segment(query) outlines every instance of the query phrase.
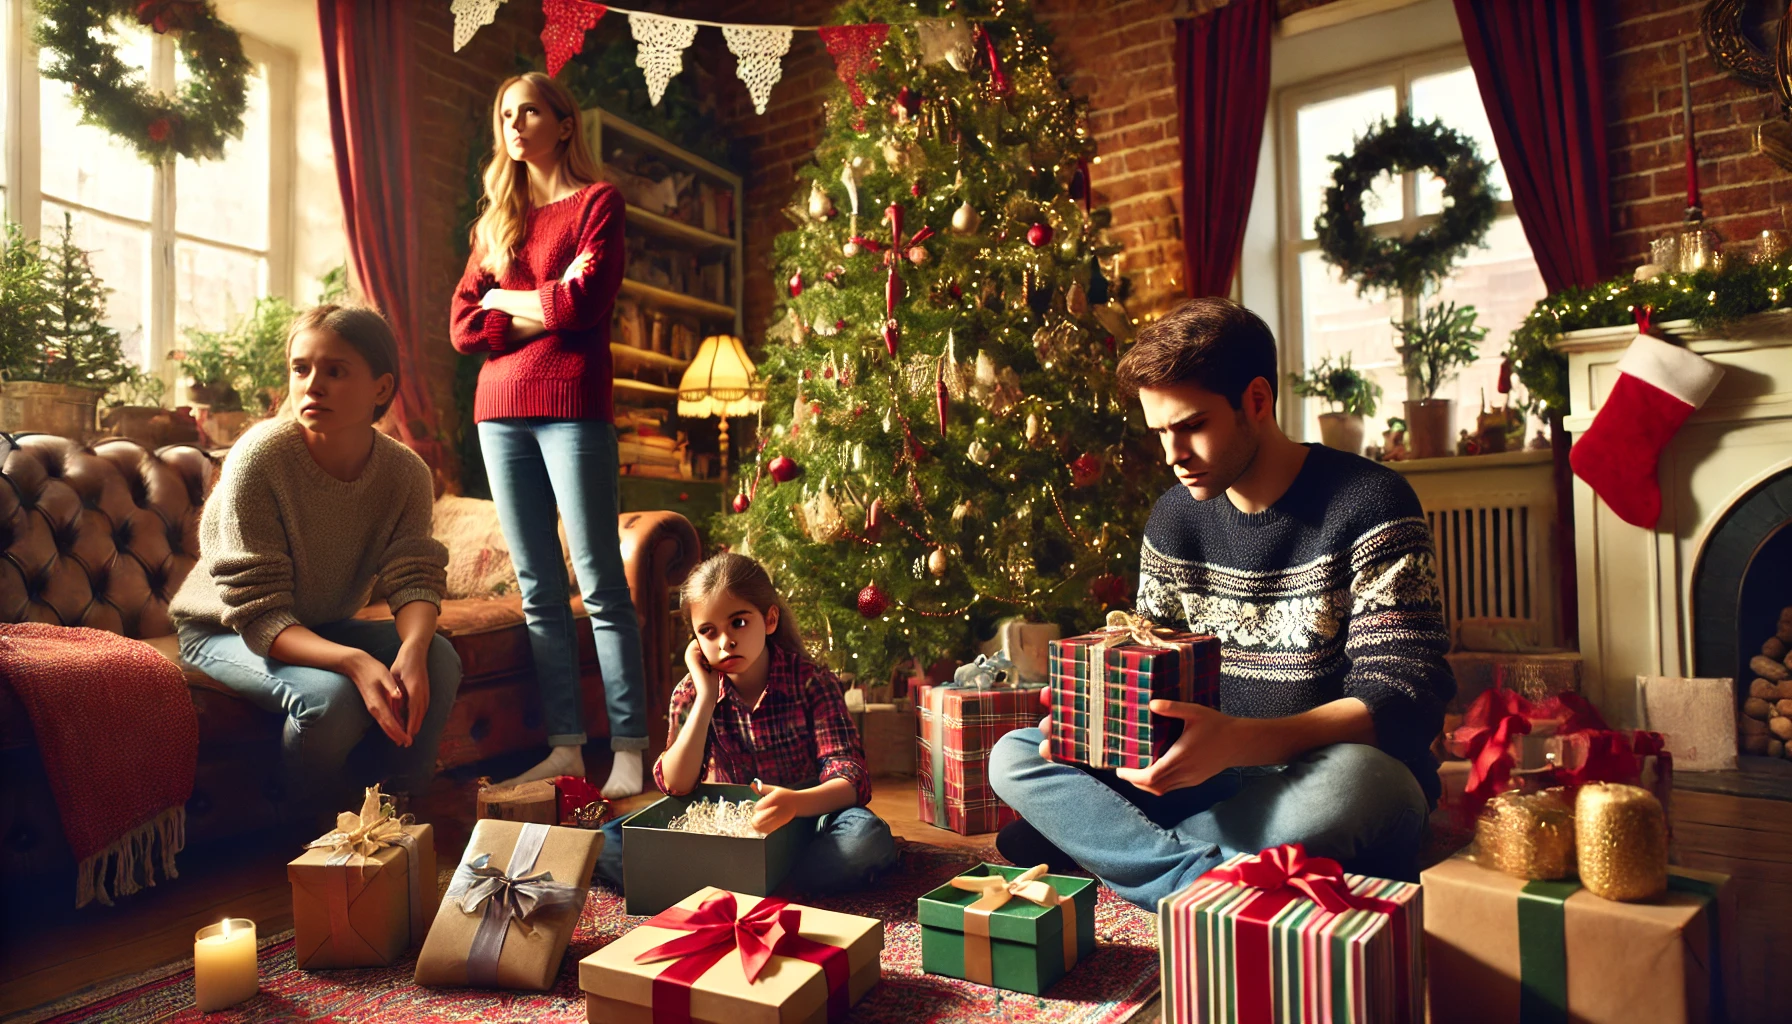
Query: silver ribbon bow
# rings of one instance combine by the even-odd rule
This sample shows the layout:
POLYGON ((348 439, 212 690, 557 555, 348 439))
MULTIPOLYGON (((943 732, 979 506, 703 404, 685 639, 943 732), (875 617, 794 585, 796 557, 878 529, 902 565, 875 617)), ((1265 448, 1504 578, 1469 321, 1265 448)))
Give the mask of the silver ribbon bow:
POLYGON ((489 900, 498 905, 498 915, 512 919, 524 935, 531 934, 534 928, 529 920, 539 909, 571 903, 578 897, 575 886, 554 882, 551 872, 547 871, 516 877, 490 865, 490 854, 482 854, 466 866, 474 880, 459 896, 459 905, 464 913, 476 915, 489 900))
POLYGON ((974 662, 958 667, 954 672, 953 686, 961 687, 973 686, 980 690, 1013 686, 1017 680, 1014 665, 1005 652, 998 652, 993 655, 979 655, 974 662))
POLYGON ((533 932, 530 919, 536 912, 582 901, 579 887, 554 881, 550 871, 531 873, 548 833, 548 827, 537 823, 523 824, 506 871, 492 866, 490 853, 482 853, 458 867, 444 899, 455 900, 462 911, 469 915, 484 913, 468 953, 468 984, 478 987, 495 987, 498 982, 498 963, 512 921, 525 936, 533 932))

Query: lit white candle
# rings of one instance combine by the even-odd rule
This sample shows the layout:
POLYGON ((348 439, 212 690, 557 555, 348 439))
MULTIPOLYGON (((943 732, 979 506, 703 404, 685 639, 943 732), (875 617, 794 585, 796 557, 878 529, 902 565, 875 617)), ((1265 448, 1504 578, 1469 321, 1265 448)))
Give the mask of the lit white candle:
POLYGON ((229 918, 196 932, 194 954, 195 1005, 202 1012, 210 1012, 240 1003, 256 994, 259 988, 256 954, 256 930, 253 921, 241 918, 229 918))

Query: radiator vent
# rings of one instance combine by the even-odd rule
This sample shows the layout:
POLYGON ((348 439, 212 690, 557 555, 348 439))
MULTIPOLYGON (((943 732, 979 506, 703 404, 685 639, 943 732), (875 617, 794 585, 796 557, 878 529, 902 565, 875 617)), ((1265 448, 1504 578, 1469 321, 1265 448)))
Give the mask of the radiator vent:
POLYGON ((1546 642, 1555 640, 1554 573, 1549 569, 1551 525, 1541 509, 1530 505, 1508 505, 1426 509, 1437 556, 1437 569, 1446 622, 1454 635, 1457 624, 1465 618, 1495 617, 1525 620, 1537 623, 1546 642))

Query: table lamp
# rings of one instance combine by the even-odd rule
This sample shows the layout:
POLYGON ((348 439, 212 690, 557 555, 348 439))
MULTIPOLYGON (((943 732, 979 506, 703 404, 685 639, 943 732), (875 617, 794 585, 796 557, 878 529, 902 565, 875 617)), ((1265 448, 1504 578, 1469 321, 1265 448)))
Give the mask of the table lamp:
POLYGON ((729 447, 727 421, 730 416, 742 416, 759 412, 765 397, 765 388, 740 339, 730 335, 716 335, 704 338, 697 353, 683 373, 678 392, 677 414, 682 417, 699 418, 714 416, 720 418, 719 441, 722 479, 726 480, 729 447))

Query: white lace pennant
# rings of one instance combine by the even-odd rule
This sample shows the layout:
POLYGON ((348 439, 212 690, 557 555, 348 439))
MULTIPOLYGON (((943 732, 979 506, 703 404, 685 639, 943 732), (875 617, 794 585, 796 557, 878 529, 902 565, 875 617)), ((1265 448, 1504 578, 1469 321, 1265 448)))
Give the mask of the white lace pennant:
POLYGON ((658 105, 671 78, 682 69, 682 52, 691 44, 698 26, 695 22, 640 12, 629 12, 628 17, 631 31, 638 44, 636 63, 645 73, 652 105, 658 105))
POLYGON ((478 29, 493 22, 498 9, 505 0, 452 0, 451 9, 454 16, 453 49, 458 52, 469 42, 478 29))
POLYGON ((781 79, 781 61, 791 45, 792 31, 791 27, 759 27, 726 25, 722 28, 729 49, 737 58, 737 74, 748 88, 758 114, 764 115, 772 88, 781 79))

